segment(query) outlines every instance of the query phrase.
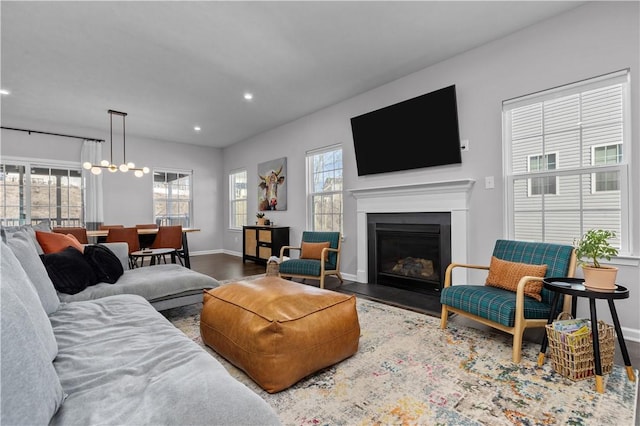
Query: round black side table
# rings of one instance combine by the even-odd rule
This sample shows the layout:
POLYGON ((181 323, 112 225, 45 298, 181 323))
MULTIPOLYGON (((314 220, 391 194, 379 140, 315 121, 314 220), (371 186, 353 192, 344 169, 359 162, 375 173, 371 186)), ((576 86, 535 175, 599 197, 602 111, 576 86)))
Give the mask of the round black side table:
MULTIPOLYGON (((584 286, 584 279, 564 277, 550 277, 542 280, 544 288, 554 292, 548 324, 551 324, 558 314, 561 303, 561 295, 569 295, 574 297, 585 297, 589 299, 594 357, 596 391, 600 393, 604 392, 597 322, 596 299, 603 299, 607 300, 626 368, 627 375, 630 381, 635 381, 636 379, 624 339, 613 300, 629 298, 629 292, 627 288, 617 284, 616 290, 592 290, 584 286)), ((543 337, 540 353, 538 359, 538 367, 543 365, 548 342, 546 331, 543 337)))

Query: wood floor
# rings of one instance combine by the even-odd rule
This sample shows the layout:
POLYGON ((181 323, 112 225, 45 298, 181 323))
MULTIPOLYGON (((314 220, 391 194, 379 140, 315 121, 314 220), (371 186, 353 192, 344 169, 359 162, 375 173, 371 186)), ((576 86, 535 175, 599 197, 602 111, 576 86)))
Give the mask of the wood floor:
MULTIPOLYGON (((265 273, 266 267, 250 261, 243 262, 241 257, 225 254, 210 254, 212 255, 191 256, 191 265, 192 269, 213 277, 219 280, 226 280, 265 273)), ((637 369, 640 365, 640 343, 626 340, 626 344, 630 357, 632 365, 637 369)), ((346 281, 341 284, 336 277, 328 277, 325 282, 325 288, 340 291, 342 286, 349 288, 358 288, 357 283, 346 281)), ((450 319, 450 321, 476 328, 482 329, 487 327, 463 317, 457 316, 450 319)), ((541 340, 543 329, 530 329, 525 332, 525 340, 538 342, 541 340)), ((620 349, 616 340, 615 364, 620 365, 624 365, 620 349)), ((640 405, 640 391, 637 400, 636 413, 640 405)), ((315 282, 307 280, 308 285, 319 285, 315 282)), ((390 304, 401 305, 401 303, 392 303, 390 304)), ((490 329, 491 331, 495 332, 498 330, 490 329)))

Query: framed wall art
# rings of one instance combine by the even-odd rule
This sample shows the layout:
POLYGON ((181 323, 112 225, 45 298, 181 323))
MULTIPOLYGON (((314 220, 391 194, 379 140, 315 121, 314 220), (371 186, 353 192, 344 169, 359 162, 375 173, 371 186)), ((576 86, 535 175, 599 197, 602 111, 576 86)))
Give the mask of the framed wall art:
POLYGON ((258 164, 258 211, 281 210, 287 210, 287 189, 285 177, 286 177, 286 157, 277 159, 258 164))

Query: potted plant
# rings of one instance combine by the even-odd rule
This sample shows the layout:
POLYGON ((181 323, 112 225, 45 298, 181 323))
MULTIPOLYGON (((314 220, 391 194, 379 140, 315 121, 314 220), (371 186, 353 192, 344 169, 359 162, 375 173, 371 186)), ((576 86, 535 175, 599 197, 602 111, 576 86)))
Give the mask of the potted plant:
POLYGON ((265 213, 263 212, 258 212, 256 213, 257 221, 257 225, 263 226, 265 223, 266 218, 265 217, 265 213))
POLYGON ((615 283, 618 269, 614 266, 602 265, 598 259, 612 260, 610 259, 618 254, 618 249, 610 244, 610 240, 616 236, 614 231, 599 229, 591 229, 584 234, 580 240, 574 241, 574 245, 578 262, 582 267, 585 281, 584 285, 589 288, 609 290, 617 288, 615 283))

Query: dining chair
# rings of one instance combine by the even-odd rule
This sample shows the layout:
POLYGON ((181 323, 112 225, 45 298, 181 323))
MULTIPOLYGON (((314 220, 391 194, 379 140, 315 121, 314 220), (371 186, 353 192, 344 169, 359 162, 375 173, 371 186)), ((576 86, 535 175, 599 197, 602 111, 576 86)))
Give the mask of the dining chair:
MULTIPOLYGON (((183 234, 181 225, 175 225, 171 226, 158 226, 158 232, 153 242, 149 248, 154 249, 174 249, 170 252, 172 263, 176 263, 175 261, 176 257, 181 264, 184 265, 182 259, 182 242, 183 234)), ((156 259, 156 263, 159 263, 161 257, 165 264, 166 262, 166 255, 162 254, 156 259)))
MULTIPOLYGON (((155 239, 156 235, 154 234, 140 234, 139 237, 140 245, 143 250, 150 247, 155 239)), ((138 229, 157 229, 158 225, 154 223, 148 224, 137 224, 134 226, 138 229)))
POLYGON ((108 229, 108 234, 105 242, 125 242, 128 244, 129 264, 130 268, 134 268, 138 266, 135 258, 131 256, 131 253, 140 250, 140 244, 138 234, 138 230, 134 227, 117 227, 108 229))
POLYGON ((102 230, 108 230, 114 228, 124 228, 124 225, 99 225, 99 229, 102 230))
POLYGON ((87 230, 83 227, 55 227, 51 230, 56 233, 67 234, 71 234, 77 239, 79 243, 84 244, 88 244, 87 230))

